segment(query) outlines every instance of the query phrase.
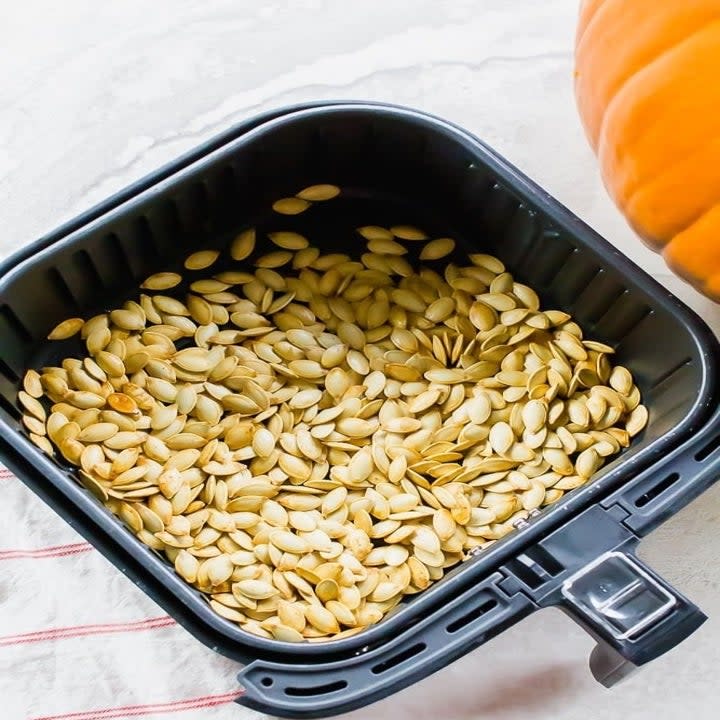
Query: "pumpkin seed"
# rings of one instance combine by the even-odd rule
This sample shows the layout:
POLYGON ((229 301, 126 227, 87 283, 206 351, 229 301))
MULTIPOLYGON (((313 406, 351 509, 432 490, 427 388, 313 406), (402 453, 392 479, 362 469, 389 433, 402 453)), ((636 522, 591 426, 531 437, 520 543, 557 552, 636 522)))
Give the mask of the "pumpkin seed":
POLYGON ((442 238, 433 240, 426 244, 421 251, 419 256, 420 260, 437 260, 444 257, 452 252, 455 247, 455 241, 450 238, 442 238))
POLYGON ((415 241, 428 239, 426 233, 420 229, 416 227, 408 225, 397 225, 390 228, 390 231, 393 236, 404 240, 415 241))
POLYGON ((41 398, 43 394, 43 388, 40 374, 36 371, 31 369, 27 371, 23 379, 23 389, 28 395, 36 399, 41 398))
POLYGON ((337 619, 333 613, 321 605, 307 605, 305 608, 305 615, 308 622, 324 634, 330 634, 340 632, 340 627, 337 619))
POLYGON ((280 251, 271 252, 260 257, 256 260, 255 265, 260 268, 277 268, 289 263, 293 256, 291 252, 286 250, 278 250, 280 251))
MULTIPOLYGON (((273 243, 284 250, 297 251, 307 248, 309 244, 307 238, 306 238, 298 233, 289 231, 268 233, 268 236, 273 243)), ((302 198, 305 199, 310 200, 313 198, 302 198)))
POLYGON ((193 253, 184 260, 184 268, 191 270, 200 270, 208 268, 215 263, 218 258, 220 253, 216 250, 204 250, 193 253))
POLYGON ((272 205, 272 209, 279 214, 288 215, 296 215, 301 213, 310 207, 311 203, 304 199, 297 197, 288 197, 275 201, 272 205))
POLYGON ((372 240, 384 240, 391 241, 393 238, 393 234, 390 230, 377 226, 369 225, 357 228, 357 232, 364 238, 369 241, 372 240))
POLYGON ((85 323, 81 318, 72 318, 63 321, 56 325, 51 332, 47 336, 49 340, 65 340, 77 334, 82 328, 85 323))
POLYGON ((167 290, 177 286, 182 282, 182 278, 179 274, 172 272, 159 272, 148 277, 140 286, 140 288, 159 291, 167 290))
POLYGON ((98 422, 90 425, 83 429, 77 437, 81 442, 92 443, 104 442, 115 435, 119 431, 119 427, 113 423, 105 422, 98 422))
POLYGON ((297 193, 297 197, 307 201, 325 201, 337 197, 341 191, 339 187, 329 184, 319 184, 305 188, 297 193))
POLYGON ((642 405, 638 405, 630 414, 626 422, 625 428, 631 438, 639 433, 647 424, 649 415, 647 409, 642 405))
POLYGON ((111 321, 114 325, 123 330, 132 331, 142 330, 145 326, 145 321, 144 312, 142 316, 135 312, 125 309, 111 310, 110 317, 111 321))
POLYGON ((25 391, 23 390, 18 393, 18 399, 20 403, 29 414, 41 422, 45 422, 46 418, 46 413, 41 403, 34 397, 25 391))
POLYGON ((239 234, 232 242, 230 248, 230 253, 232 258, 237 261, 243 261, 251 255, 255 247, 256 237, 255 228, 250 228, 239 234))
POLYGON ((378 238, 370 239, 368 243, 368 248, 372 254, 373 253, 383 255, 402 255, 407 253, 407 249, 402 245, 393 240, 382 237, 383 238, 378 238))
POLYGON ((269 583, 270 582, 254 579, 246 579, 233 584, 233 594, 237 593, 248 598, 256 600, 260 600, 269 598, 277 594, 278 590, 269 583))

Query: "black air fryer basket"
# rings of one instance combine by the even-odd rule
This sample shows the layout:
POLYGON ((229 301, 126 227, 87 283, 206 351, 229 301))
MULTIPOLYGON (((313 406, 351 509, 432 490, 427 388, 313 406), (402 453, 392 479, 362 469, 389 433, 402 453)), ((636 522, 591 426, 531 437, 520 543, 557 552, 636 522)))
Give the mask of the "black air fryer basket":
POLYGON ((328 103, 288 108, 243 123, 125 190, 12 257, 0 267, 0 460, 200 641, 243 664, 238 678, 245 691, 240 703, 282 717, 323 717, 366 705, 415 682, 460 657, 540 607, 560 605, 598 640, 589 664, 596 678, 607 686, 681 642, 705 620, 703 613, 634 556, 640 539, 716 481, 720 459, 720 418, 716 409, 718 344, 706 326, 683 304, 489 148, 458 127, 422 113, 386 105, 328 103), (569 311, 588 336, 615 346, 618 361, 633 371, 651 418, 645 431, 590 483, 519 525, 518 530, 449 573, 446 577, 358 635, 330 642, 292 644, 253 636, 215 614, 203 599, 74 480, 67 468, 42 454, 22 432, 16 396, 24 369, 54 362, 67 351, 45 341, 49 329, 65 317, 93 315, 137 294, 138 283, 151 273, 179 266, 190 249, 225 246, 239 229, 253 223, 260 231, 277 225, 268 212, 271 202, 312 183, 340 184, 344 193, 330 204, 289 219, 286 227, 305 233, 326 249, 356 253, 357 240, 347 230, 355 225, 409 223, 458 238, 464 250, 495 253, 517 278, 540 292, 543 307, 569 311))

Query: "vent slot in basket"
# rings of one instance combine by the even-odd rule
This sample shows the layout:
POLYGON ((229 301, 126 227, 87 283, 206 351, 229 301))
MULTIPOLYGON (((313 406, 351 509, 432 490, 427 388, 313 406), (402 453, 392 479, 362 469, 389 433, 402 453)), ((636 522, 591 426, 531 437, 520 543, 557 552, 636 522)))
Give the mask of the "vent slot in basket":
POLYGON ((582 292, 588 287, 597 275, 600 268, 592 262, 582 250, 575 248, 569 256, 553 280, 553 295, 568 312, 574 313, 574 309, 582 292))
POLYGON ((446 631, 448 634, 452 634, 460 630, 469 624, 494 608, 497 604, 496 600, 492 599, 488 599, 483 603, 479 605, 469 612, 452 622, 446 627, 446 631))
POLYGON ((373 666, 371 670, 373 674, 380 674, 395 667, 417 655, 424 651, 427 647, 425 643, 420 642, 410 647, 405 649, 391 657, 373 666))
POLYGON ((208 190, 205 182, 196 182, 187 186, 179 195, 180 203, 178 207, 181 225, 184 232, 182 243, 185 248, 192 242, 197 242, 197 235, 210 229, 211 219, 209 215, 210 204, 208 190))
POLYGON ((694 458, 697 462, 701 462, 711 455, 714 451, 720 448, 720 434, 715 436, 707 443, 695 454, 694 458))
MULTIPOLYGON (((287 687, 284 691, 286 695, 293 697, 303 697, 325 695, 343 690, 348 687, 348 682, 344 680, 338 680, 334 682, 316 686, 296 687, 287 687)), ((265 682, 262 683, 267 686, 265 682)))
POLYGON ((0 304, 0 345, 2 349, 2 358, 0 362, 0 369, 3 381, 0 391, 8 398, 9 392, 13 397, 16 391, 15 385, 23 372, 26 364, 25 355, 32 340, 32 336, 25 323, 19 318, 14 310, 8 304, 0 304))
POLYGON ((649 503, 668 489, 680 479, 680 475, 676 472, 670 474, 655 484, 635 500, 635 506, 639 508, 645 507, 649 503))

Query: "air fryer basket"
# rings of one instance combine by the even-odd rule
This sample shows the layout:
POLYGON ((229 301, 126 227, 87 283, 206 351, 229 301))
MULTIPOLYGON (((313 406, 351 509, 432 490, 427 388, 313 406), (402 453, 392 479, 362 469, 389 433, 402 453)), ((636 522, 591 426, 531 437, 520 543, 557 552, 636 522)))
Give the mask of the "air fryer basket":
POLYGON ((0 460, 201 641, 246 665, 238 678, 247 691, 240 702, 285 717, 318 717, 360 707, 413 683, 472 649, 539 607, 559 604, 599 640, 590 663, 596 678, 608 685, 675 645, 703 622, 705 615, 634 557, 639 539, 710 485, 717 474, 720 441, 715 368, 719 346, 705 325, 686 307, 489 148, 454 125, 411 110, 384 105, 331 103, 289 108, 245 122, 143 180, 12 257, 0 269, 0 460), (361 224, 393 224, 408 222, 458 238, 460 249, 494 253, 522 281, 539 291, 543 305, 569 311, 588 335, 617 347, 617 361, 631 368, 651 415, 648 427, 633 445, 593 480, 521 525, 517 532, 452 571, 444 579, 357 636, 321 644, 292 644, 256 637, 214 614, 198 592, 186 585, 160 557, 137 540, 86 491, 74 482, 67 468, 40 453, 21 432, 16 397, 23 369, 53 362, 79 346, 46 343, 47 330, 66 316, 89 316, 137 294, 137 284, 154 271, 178 268, 191 248, 225 245, 243 227, 297 229, 328 250, 357 253, 357 240, 348 229, 361 224), (295 217, 281 219, 268 211, 272 201, 318 181, 341 185, 341 198, 295 217))

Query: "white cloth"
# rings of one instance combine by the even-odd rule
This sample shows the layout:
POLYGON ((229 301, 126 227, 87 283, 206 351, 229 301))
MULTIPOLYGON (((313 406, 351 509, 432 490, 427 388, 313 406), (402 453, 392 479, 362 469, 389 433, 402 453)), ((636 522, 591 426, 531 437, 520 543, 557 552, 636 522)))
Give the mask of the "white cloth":
POLYGON ((232 702, 241 693, 236 678, 238 665, 205 647, 177 624, 8 471, 0 467, 0 495, 4 514, 0 523, 0 719, 5 720, 105 720, 116 718, 199 720, 248 720, 263 717, 232 702))

